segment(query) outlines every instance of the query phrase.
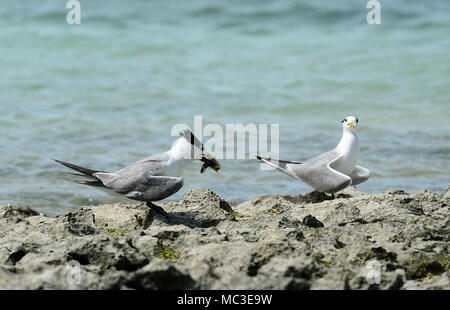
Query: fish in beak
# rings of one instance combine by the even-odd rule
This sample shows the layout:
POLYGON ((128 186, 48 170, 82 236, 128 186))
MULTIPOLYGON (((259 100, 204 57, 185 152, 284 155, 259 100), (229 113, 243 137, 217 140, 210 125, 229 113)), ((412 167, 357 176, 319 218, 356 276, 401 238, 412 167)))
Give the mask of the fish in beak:
POLYGON ((208 167, 211 167, 217 174, 220 169, 221 169, 221 165, 220 164, 215 158, 209 156, 207 156, 211 158, 208 158, 204 156, 200 160, 204 163, 201 168, 200 173, 204 173, 208 167))
POLYGON ((184 129, 181 133, 188 142, 190 142, 193 147, 193 152, 194 150, 197 154, 201 154, 201 159, 200 159, 203 163, 202 167, 201 168, 200 173, 204 173, 208 167, 212 167, 211 168, 218 173, 218 172, 221 168, 221 166, 217 160, 213 157, 204 151, 204 146, 194 135, 189 129, 184 129))

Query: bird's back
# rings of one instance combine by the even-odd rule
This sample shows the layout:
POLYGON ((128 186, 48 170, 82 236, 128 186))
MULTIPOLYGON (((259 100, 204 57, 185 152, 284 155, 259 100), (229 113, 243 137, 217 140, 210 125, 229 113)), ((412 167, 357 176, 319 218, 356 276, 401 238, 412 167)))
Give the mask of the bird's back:
POLYGON ((126 167, 114 173, 114 174, 118 175, 122 177, 127 176, 137 176, 150 174, 151 175, 158 175, 160 171, 161 171, 166 167, 169 160, 169 155, 165 152, 159 153, 145 158, 126 167))

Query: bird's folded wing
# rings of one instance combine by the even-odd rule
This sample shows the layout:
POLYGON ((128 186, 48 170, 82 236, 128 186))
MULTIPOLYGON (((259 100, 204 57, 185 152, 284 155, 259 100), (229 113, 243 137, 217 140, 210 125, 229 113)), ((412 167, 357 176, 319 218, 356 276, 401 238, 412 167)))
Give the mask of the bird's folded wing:
POLYGON ((316 190, 321 192, 332 193, 336 192, 350 185, 352 181, 350 177, 343 174, 333 169, 334 164, 342 158, 336 151, 330 151, 313 158, 302 164, 287 164, 287 167, 296 177, 312 187, 316 190))
MULTIPOLYGON (((143 169, 143 167, 151 171, 156 171, 165 168, 170 158, 167 152, 159 153, 148 157, 141 160, 121 170, 137 169, 143 169)), ((122 170, 117 171, 119 172, 122 170)))
POLYGON ((157 201, 168 197, 172 195, 178 191, 183 185, 183 178, 181 177, 154 176, 147 177, 149 178, 139 180, 134 189, 126 194, 126 197, 137 200, 146 201, 157 201))
POLYGON ((180 177, 156 176, 146 175, 148 176, 138 175, 127 175, 123 174, 119 175, 114 173, 97 173, 93 175, 100 180, 106 187, 118 193, 126 195, 128 198, 147 201, 158 200, 166 198, 179 190, 183 184, 183 179, 180 177))
POLYGON ((118 192, 127 192, 133 189, 140 180, 144 180, 153 173, 158 171, 162 169, 167 166, 167 162, 155 161, 143 161, 133 164, 114 173, 110 173, 98 172, 93 175, 100 180, 105 186, 114 190, 118 192))
POLYGON ((119 175, 115 173, 106 173, 100 172, 93 175, 102 182, 104 186, 118 193, 125 194, 135 189, 139 182, 140 176, 126 175, 119 175))
POLYGON ((168 187, 172 186, 180 181, 184 180, 183 179, 182 177, 162 176, 151 176, 147 178, 139 180, 139 181, 143 186, 150 187, 159 187, 163 188, 164 187, 168 187))
POLYGON ((353 171, 350 175, 350 176, 352 180, 352 185, 356 185, 361 183, 369 179, 370 175, 370 170, 367 169, 363 167, 356 165, 354 170, 353 171))
POLYGON ((133 179, 136 177, 141 178, 145 178, 151 175, 155 175, 159 174, 162 170, 168 166, 169 159, 167 154, 161 153, 147 158, 135 163, 116 172, 114 174, 121 178, 126 179, 133 179))

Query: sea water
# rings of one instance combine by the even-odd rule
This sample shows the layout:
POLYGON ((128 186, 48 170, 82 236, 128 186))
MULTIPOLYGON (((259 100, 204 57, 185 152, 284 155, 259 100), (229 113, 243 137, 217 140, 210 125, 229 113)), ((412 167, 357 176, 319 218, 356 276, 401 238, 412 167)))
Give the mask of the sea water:
MULTIPOLYGON (((281 159, 302 161, 333 148, 341 137, 341 120, 349 114, 359 117, 358 133, 361 147, 358 163, 372 171, 371 179, 357 187, 368 193, 377 193, 393 187, 413 192, 421 188, 441 193, 449 183, 450 139, 450 2, 445 0, 421 1, 381 1, 381 24, 367 24, 367 0, 329 1, 260 0, 250 1, 216 1, 202 0, 180 1, 119 1, 81 0, 81 25, 68 25, 66 0, 12 1, 1 0, 0 13, 0 202, 29 206, 43 212, 60 213, 86 205, 121 201, 101 191, 67 182, 61 172, 67 170, 50 159, 55 158, 96 169, 114 171, 147 156, 168 149, 175 138, 170 135, 171 127, 179 122, 193 126, 194 115, 202 115, 203 123, 232 124, 279 124, 281 159)), ((185 190, 208 187, 226 200, 242 200, 269 193, 296 194, 311 191, 308 186, 276 171, 263 171, 255 160, 221 160, 222 169, 218 175, 211 170, 200 175, 201 162, 194 162, 184 171, 185 186, 169 199, 179 199, 185 190)))

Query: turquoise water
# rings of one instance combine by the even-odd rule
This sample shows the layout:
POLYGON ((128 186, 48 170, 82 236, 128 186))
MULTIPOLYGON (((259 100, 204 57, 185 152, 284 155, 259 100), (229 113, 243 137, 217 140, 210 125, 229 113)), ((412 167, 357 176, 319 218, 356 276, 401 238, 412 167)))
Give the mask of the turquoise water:
MULTIPOLYGON (((102 170, 115 170, 151 154, 167 149, 173 140, 169 132, 175 123, 186 123, 192 126, 194 115, 203 115, 203 123, 275 123, 280 124, 280 157, 293 160, 305 160, 335 146, 341 135, 340 119, 350 114, 358 115, 361 148, 359 163, 372 171, 372 178, 358 187, 372 194, 392 187, 413 191, 424 188, 440 193, 449 182, 450 142, 450 2, 445 0, 423 1, 381 1, 381 25, 367 25, 365 1, 143 1, 120 1, 80 0, 82 8, 82 25, 67 25, 65 0, 27 1, 1 1, 0 16, 0 202, 26 205, 44 212, 59 213, 85 205, 119 201, 105 193, 61 180, 63 168, 51 161, 52 157, 102 170)), ((194 162, 185 172, 185 187, 170 199, 179 199, 186 189, 209 188, 228 200, 241 200, 268 193, 293 194, 310 191, 309 187, 275 171, 260 171, 258 162, 246 160, 223 160, 221 174, 209 171, 204 175, 199 174, 201 162, 194 162)))

